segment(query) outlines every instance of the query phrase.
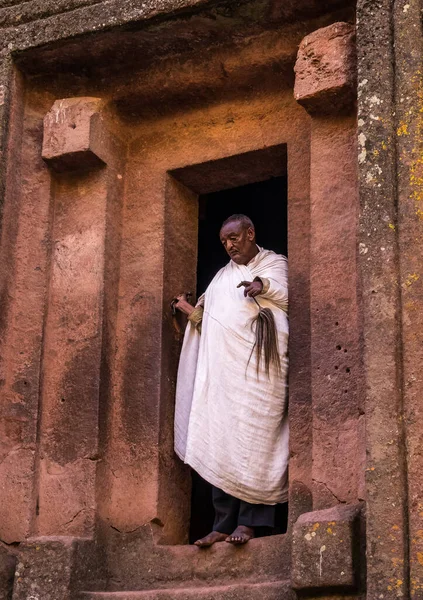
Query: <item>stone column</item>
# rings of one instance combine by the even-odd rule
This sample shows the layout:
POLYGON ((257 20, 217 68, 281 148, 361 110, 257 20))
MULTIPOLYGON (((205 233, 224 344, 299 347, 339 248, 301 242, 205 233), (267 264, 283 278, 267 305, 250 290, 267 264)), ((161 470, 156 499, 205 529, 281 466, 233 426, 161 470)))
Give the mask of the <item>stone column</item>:
POLYGON ((94 528, 97 461, 100 455, 99 440, 99 419, 100 375, 102 363, 103 332, 107 330, 111 301, 106 304, 109 284, 117 286, 108 258, 109 248, 113 251, 115 264, 118 259, 118 231, 112 226, 118 216, 122 181, 119 160, 123 153, 105 127, 100 112, 101 100, 94 98, 73 98, 56 101, 44 122, 43 158, 53 170, 54 214, 51 235, 52 243, 48 303, 44 329, 38 469, 37 534, 42 535, 71 535, 90 536, 94 528))
MULTIPOLYGON (((423 425, 423 346, 422 342, 423 322, 423 99, 423 52, 422 3, 401 1, 394 3, 393 21, 395 25, 394 35, 396 104, 395 108, 397 145, 398 213, 397 231, 399 246, 399 266, 402 321, 402 402, 404 430, 401 435, 406 435, 406 444, 401 443, 404 461, 401 466, 407 476, 408 528, 399 528, 400 520, 390 534, 390 540, 395 548, 397 536, 408 536, 409 549, 409 591, 411 598, 423 598, 423 425)), ((407 593, 407 581, 402 580, 401 584, 392 579, 389 585, 400 592, 407 593)), ((385 175, 377 173, 375 164, 375 180, 382 180, 385 175)), ((395 474, 390 481, 401 481, 402 477, 395 474)), ((395 559, 401 558, 395 551, 395 559)))
MULTIPOLYGON (((25 94, 22 78, 11 71, 9 81, 0 80, 0 105, 3 100, 5 110, 3 145, 3 158, 7 159, 1 169, 2 186, 0 196, 4 190, 4 206, 2 210, 2 227, 0 245, 0 479, 0 539, 8 543, 23 541, 32 532, 35 510, 34 476, 39 398, 41 345, 46 293, 46 266, 48 262, 48 235, 50 220, 50 179, 45 163, 41 160, 42 124, 39 115, 32 113, 24 117, 25 94)), ((0 77, 4 74, 0 65, 0 77)))
POLYGON ((359 381, 362 374, 360 355, 357 260, 358 205, 355 92, 356 72, 354 27, 347 23, 336 23, 309 35, 301 43, 296 64, 295 98, 311 115, 311 232, 310 255, 311 336, 312 446, 313 512, 300 517, 294 527, 293 552, 293 585, 298 589, 344 587, 355 588, 358 584, 359 567, 356 558, 359 549, 358 524, 358 502, 363 498, 364 462, 364 421, 359 381))
POLYGON ((353 26, 346 23, 337 23, 306 36, 300 46, 296 66, 295 98, 312 116, 311 161, 311 332, 313 427, 313 505, 315 509, 328 508, 340 502, 356 502, 360 496, 359 488, 363 465, 359 451, 361 412, 358 384, 360 373, 356 251, 357 245, 356 121, 354 108, 355 84, 355 43, 353 26))
MULTIPOLYGON (((383 598, 387 600, 408 596, 408 557, 406 452, 402 411, 401 333, 400 320, 401 309, 398 264, 397 190, 396 169, 394 82, 395 65, 392 28, 393 20, 391 0, 381 0, 371 3, 366 0, 359 0, 357 4, 357 42, 359 77, 358 83, 360 220, 359 259, 362 291, 364 372, 366 388, 366 449, 367 453, 366 486, 367 590, 368 598, 383 598)), ((402 27, 401 47, 414 41, 408 37, 413 28, 409 23, 406 13, 412 4, 395 3, 407 25, 402 27)), ((408 75, 408 60, 400 62, 399 71, 404 69, 402 86, 408 75)), ((413 11, 416 22, 420 22, 416 7, 413 11)), ((401 113, 409 108, 405 102, 401 113)), ((414 52, 421 53, 417 45, 414 52)))

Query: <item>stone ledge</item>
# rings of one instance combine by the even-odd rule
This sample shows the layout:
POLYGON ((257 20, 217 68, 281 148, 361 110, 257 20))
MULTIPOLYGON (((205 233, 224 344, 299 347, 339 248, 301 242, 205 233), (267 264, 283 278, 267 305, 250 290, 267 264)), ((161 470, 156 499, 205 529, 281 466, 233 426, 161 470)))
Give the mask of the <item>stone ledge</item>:
POLYGON ((97 587, 104 583, 100 575, 98 555, 98 550, 94 541, 87 538, 82 538, 59 536, 57 537, 49 537, 31 538, 21 545, 15 576, 15 583, 13 593, 13 600, 27 600, 32 597, 48 600, 72 600, 80 589, 79 585, 86 588, 97 587))

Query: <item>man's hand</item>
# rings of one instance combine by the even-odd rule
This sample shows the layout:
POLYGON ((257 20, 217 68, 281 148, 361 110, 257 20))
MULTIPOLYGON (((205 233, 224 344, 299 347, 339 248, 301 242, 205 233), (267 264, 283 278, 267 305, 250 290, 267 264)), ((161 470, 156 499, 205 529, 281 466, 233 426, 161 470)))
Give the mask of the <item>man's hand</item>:
POLYGON ((252 282, 246 281, 241 281, 237 288, 244 286, 244 296, 247 297, 251 297, 253 298, 257 296, 261 293, 263 289, 263 285, 261 281, 257 280, 252 282))
POLYGON ((188 316, 193 312, 194 308, 188 301, 187 296, 186 294, 180 294, 180 295, 176 297, 173 304, 174 308, 178 310, 188 316))

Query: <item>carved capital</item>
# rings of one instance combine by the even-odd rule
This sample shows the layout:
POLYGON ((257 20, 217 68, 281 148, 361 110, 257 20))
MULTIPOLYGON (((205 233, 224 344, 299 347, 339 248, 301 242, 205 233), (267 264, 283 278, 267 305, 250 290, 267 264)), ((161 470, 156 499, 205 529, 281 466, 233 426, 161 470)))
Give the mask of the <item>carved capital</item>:
POLYGON ((57 100, 44 120, 44 132, 42 152, 43 159, 56 171, 88 170, 107 163, 106 148, 100 114, 101 100, 97 98, 82 97, 57 100))
POLYGON ((354 26, 348 23, 339 22, 316 31, 305 37, 300 45, 294 70, 296 74, 294 92, 295 99, 311 114, 317 113, 330 114, 349 109, 354 105, 356 94, 356 57, 355 34, 354 26))

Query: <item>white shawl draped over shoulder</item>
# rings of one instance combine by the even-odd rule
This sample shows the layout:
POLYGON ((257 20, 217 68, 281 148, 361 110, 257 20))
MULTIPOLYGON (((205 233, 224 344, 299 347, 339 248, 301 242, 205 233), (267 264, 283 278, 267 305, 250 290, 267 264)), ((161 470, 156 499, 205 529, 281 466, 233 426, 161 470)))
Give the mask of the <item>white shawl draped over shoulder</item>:
POLYGON ((189 323, 186 331, 179 365, 176 398, 175 427, 175 450, 179 457, 210 483, 237 498, 252 503, 274 504, 287 501, 289 442, 288 423, 286 406, 287 390, 288 301, 287 264, 286 258, 271 251, 259 248, 259 252, 247 266, 237 264, 232 261, 219 271, 207 289, 203 299, 204 309, 201 334, 189 323), (267 279, 270 284, 266 292, 257 297, 259 304, 272 310, 276 322, 281 363, 281 374, 272 364, 268 378, 262 365, 257 379, 255 351, 248 362, 256 339, 250 324, 259 311, 253 299, 244 297, 244 288, 236 288, 242 280, 251 281, 257 276, 267 279))

